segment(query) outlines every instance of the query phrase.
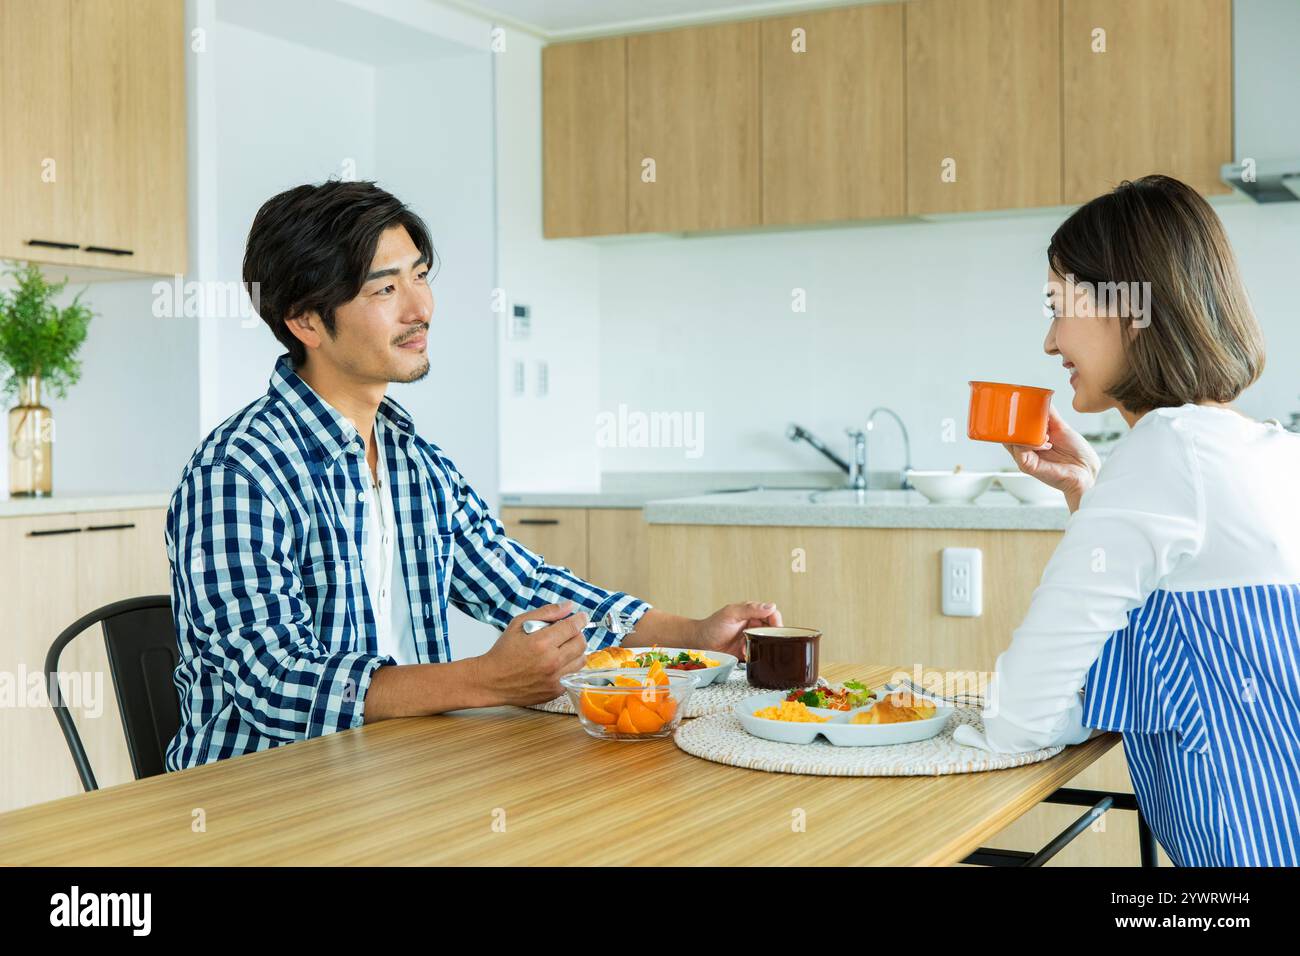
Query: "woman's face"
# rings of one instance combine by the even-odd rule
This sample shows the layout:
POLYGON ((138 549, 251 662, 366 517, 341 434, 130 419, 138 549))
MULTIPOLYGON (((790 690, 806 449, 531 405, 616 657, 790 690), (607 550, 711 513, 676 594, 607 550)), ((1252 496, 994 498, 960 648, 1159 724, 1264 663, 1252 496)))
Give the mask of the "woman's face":
POLYGON ((1105 392, 1120 380, 1127 367, 1122 340, 1127 323, 1109 314, 1099 314, 1092 294, 1085 286, 1067 285, 1065 279, 1049 267, 1047 304, 1054 316, 1043 346, 1049 355, 1059 355, 1065 368, 1070 372, 1070 383, 1074 390, 1072 406, 1078 412, 1097 413, 1119 405, 1105 392))

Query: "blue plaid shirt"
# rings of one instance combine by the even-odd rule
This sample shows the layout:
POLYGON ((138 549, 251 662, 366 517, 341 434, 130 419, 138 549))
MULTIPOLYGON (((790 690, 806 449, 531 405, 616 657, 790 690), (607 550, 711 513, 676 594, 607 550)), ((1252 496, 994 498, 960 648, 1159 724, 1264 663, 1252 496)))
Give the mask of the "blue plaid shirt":
MULTIPOLYGON (((165 753, 167 769, 180 769, 362 725, 368 686, 377 667, 397 662, 377 651, 376 625, 362 573, 366 460, 356 427, 298 377, 286 353, 278 361, 266 395, 219 425, 195 451, 170 502, 164 534, 171 568, 172 604, 181 658, 173 677, 180 696, 181 727, 165 753)), ((451 661, 447 612, 449 603, 500 629, 529 608, 570 600, 595 619, 611 610, 637 620, 650 605, 629 595, 597 588, 513 541, 441 449, 417 436, 411 418, 397 402, 385 397, 374 422, 387 462, 397 526, 397 548, 405 578, 419 662, 451 661)), ((600 647, 615 642, 613 633, 598 628, 600 647)))

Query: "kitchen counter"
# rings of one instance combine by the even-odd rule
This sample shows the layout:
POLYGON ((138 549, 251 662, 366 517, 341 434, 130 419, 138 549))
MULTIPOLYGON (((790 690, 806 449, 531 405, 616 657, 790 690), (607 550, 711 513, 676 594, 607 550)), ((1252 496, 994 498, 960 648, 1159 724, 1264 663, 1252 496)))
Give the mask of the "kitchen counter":
MULTIPOLYGON (((686 754, 670 739, 618 744, 589 737, 573 716, 502 707, 385 721, 236 758, 44 803, 0 816, 0 859, 11 865, 593 865, 943 865, 957 863, 1098 760, 1119 742, 1118 734, 1105 733, 1039 763, 993 772, 929 776, 851 778, 770 773, 717 764, 686 754), (196 840, 188 822, 197 805, 219 824, 196 840), (804 832, 791 827, 791 808, 798 806, 816 823, 804 832), (593 844, 594 830, 619 836, 593 844)), ((887 680, 899 667, 828 663, 822 673, 833 681, 856 676, 873 684, 887 680)))
POLYGON ((812 491, 765 490, 726 494, 714 494, 650 501, 644 507, 644 519, 651 524, 717 525, 1010 530, 1063 530, 1070 515, 1062 497, 1061 504, 1023 504, 1004 491, 989 491, 970 504, 946 505, 933 504, 917 492, 892 490, 872 491, 861 493, 838 489, 816 495, 823 500, 812 501, 812 491))
POLYGON ((91 492, 60 492, 49 497, 39 498, 0 498, 0 518, 35 516, 79 512, 110 511, 162 508, 168 507, 172 492, 111 493, 91 492))
MULTIPOLYGON (((830 488, 844 485, 844 476, 837 471, 815 471, 747 472, 613 472, 602 475, 600 489, 587 492, 503 492, 500 496, 501 507, 556 508, 600 508, 639 509, 652 500, 695 496, 763 487, 772 488, 830 488)), ((890 475, 897 481, 897 473, 882 474, 878 478, 883 483, 890 475)))

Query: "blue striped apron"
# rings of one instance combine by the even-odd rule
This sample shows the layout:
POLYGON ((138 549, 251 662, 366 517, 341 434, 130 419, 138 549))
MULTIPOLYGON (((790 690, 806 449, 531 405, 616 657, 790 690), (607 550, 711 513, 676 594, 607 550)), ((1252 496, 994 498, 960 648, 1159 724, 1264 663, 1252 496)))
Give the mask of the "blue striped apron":
POLYGON ((1179 866, 1300 865, 1300 585, 1264 585, 1181 592, 1158 590, 1129 614, 1127 626, 1111 635, 1087 676, 1083 721, 1086 726, 1122 732, 1125 752, 1139 808, 1171 860, 1179 866))

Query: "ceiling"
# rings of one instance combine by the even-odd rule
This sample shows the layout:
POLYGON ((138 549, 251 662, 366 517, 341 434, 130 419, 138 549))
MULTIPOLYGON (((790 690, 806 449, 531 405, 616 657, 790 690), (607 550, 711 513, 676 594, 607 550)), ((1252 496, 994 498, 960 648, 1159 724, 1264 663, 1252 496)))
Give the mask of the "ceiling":
POLYGON ((530 30, 546 38, 570 37, 717 20, 760 16, 804 9, 842 6, 863 0, 461 0, 454 5, 471 8, 530 30))

